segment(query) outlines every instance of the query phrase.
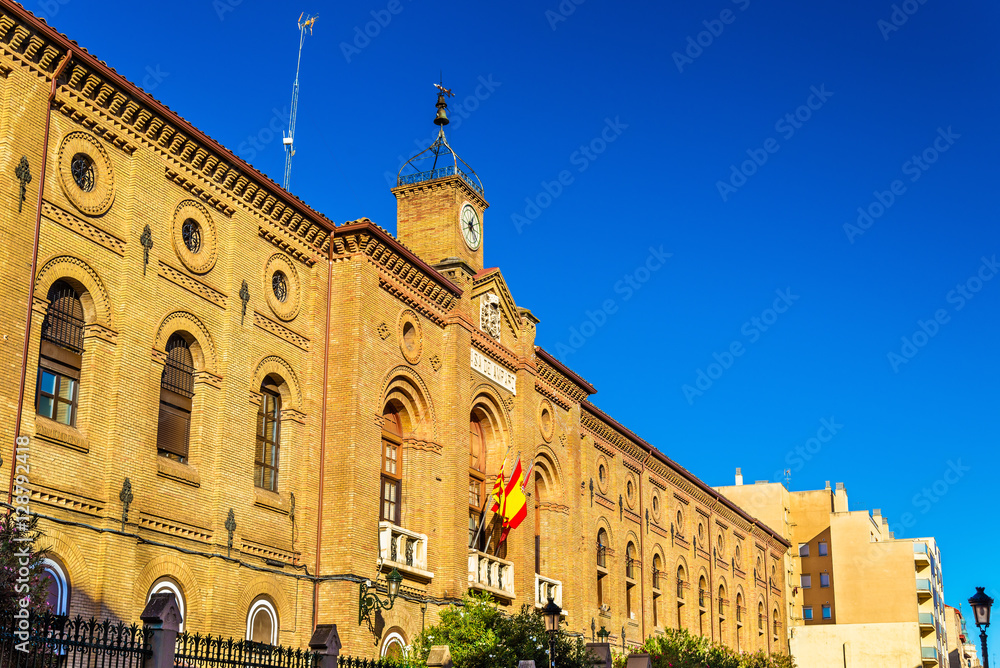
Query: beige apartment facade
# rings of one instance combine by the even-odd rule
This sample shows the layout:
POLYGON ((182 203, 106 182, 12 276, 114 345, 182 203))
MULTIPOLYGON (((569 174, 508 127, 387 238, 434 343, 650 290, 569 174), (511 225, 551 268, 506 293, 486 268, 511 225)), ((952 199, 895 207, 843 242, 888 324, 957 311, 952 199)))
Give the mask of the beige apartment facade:
POLYGON ((911 668, 948 665, 946 624, 940 552, 933 538, 895 539, 879 509, 871 512, 849 510, 847 493, 842 483, 820 490, 789 492, 783 484, 761 481, 754 484, 716 487, 723 495, 767 521, 775 522, 792 545, 788 578, 789 649, 799 665, 821 668, 840 668, 869 665, 911 668))
POLYGON ((398 206, 397 238, 368 219, 337 223, 307 206, 18 4, 0 0, 0 135, 6 167, 0 173, 4 199, 0 269, 8 289, 0 348, 0 437, 9 445, 0 474, 10 481, 16 435, 30 439, 30 506, 42 519, 57 612, 135 622, 152 592, 171 591, 180 601, 185 630, 303 648, 317 624, 336 623, 346 655, 396 654, 468 591, 484 592, 508 610, 544 604, 550 595, 563 607, 568 630, 590 638, 604 626, 615 644, 633 645, 668 628, 684 628, 740 649, 787 652, 786 539, 591 403, 596 388, 534 343, 539 319, 514 300, 500 269, 484 265, 487 193, 473 171, 450 153, 451 170, 406 175, 390 192, 398 206), (484 504, 503 461, 509 473, 518 454, 527 472, 528 517, 499 548, 495 517, 484 504), (391 609, 358 624, 360 585, 394 569, 404 577, 400 595, 391 609))

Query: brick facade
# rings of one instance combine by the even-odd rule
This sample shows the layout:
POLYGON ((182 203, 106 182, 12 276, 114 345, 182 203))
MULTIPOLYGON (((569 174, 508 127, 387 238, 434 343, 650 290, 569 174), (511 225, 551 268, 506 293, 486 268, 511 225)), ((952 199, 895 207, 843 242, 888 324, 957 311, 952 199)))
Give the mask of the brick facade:
MULTIPOLYGON (((380 531, 415 541, 417 560, 410 566, 399 542, 403 593, 375 630, 382 640, 397 632, 407 642, 471 587, 470 567, 490 567, 489 580, 474 584, 508 607, 538 602, 535 531, 541 580, 557 587, 569 629, 587 635, 604 625, 615 643, 639 641, 665 627, 683 626, 741 648, 786 651, 783 558, 789 544, 587 401, 596 390, 535 345, 536 318, 515 303, 499 270, 482 268, 482 250, 465 247, 458 226, 459 209, 468 201, 482 220, 488 203, 456 175, 397 188, 400 240, 365 219, 337 225, 303 204, 15 4, 0 1, 0 69, 3 217, 0 267, 8 293, 2 319, 0 402, 2 443, 14 444, 22 363, 26 368, 19 434, 31 437, 31 505, 44 519, 45 540, 70 579, 70 612, 136 621, 154 584, 168 578, 184 595, 186 628, 203 633, 242 636, 253 601, 267 599, 278 613, 280 643, 304 647, 315 623, 336 623, 347 654, 371 655, 376 638, 355 620, 360 581, 375 576, 379 554, 383 412, 389 405, 399 413, 402 433, 400 528, 380 531), (85 323, 78 413, 73 427, 36 415, 37 365, 49 286, 61 279, 80 292, 85 323), (484 428, 487 490, 505 456, 533 466, 527 518, 496 555, 469 554, 469 428, 473 414, 484 428), (156 455, 160 381, 174 332, 189 342, 195 369, 188 460, 182 463, 156 455), (280 463, 276 493, 254 485, 255 431, 264 378, 280 383, 280 463), (82 152, 94 166, 95 186, 86 192, 73 181, 72 162, 82 152), (21 212, 15 166, 23 154, 33 174, 21 212), (195 219, 202 234, 199 253, 186 248, 181 226, 195 219), (501 383, 473 368, 473 356, 510 377, 501 383), (599 529, 608 536, 604 567, 597 566, 599 529), (133 493, 126 520, 120 493, 127 477, 133 493), (484 325, 484 307, 500 325, 495 338, 484 325), (36 268, 31 272, 36 214, 40 219, 36 268), (274 273, 284 277, 285 300, 275 296, 274 273), (698 581, 706 581, 705 610, 698 609, 698 581), (32 316, 26 356, 22 352, 29 304, 32 316), (677 568, 688 584, 678 606, 677 568), (147 225, 152 241, 147 264, 143 238, 147 225), (599 574, 606 607, 598 607, 599 574), (626 553, 635 554, 628 579, 626 553)), ((12 445, 0 468, 5 483, 10 475, 12 445)))

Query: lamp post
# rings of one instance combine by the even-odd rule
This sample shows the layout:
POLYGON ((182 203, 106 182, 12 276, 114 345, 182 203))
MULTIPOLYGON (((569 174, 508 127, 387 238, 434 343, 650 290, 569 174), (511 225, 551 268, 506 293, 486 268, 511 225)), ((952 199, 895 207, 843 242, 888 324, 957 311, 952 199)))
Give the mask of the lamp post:
POLYGON ((375 629, 373 615, 378 610, 388 610, 392 608, 398 595, 402 577, 394 566, 392 572, 386 577, 388 594, 388 599, 384 601, 378 598, 376 585, 367 580, 360 583, 359 604, 359 625, 366 620, 374 635, 375 629))
POLYGON ((602 625, 601 629, 596 633, 599 642, 606 644, 610 635, 610 632, 606 630, 606 628, 602 625))
POLYGON ((549 596, 547 604, 542 608, 541 612, 544 619, 546 630, 549 636, 549 664, 550 668, 554 668, 554 640, 555 634, 559 631, 560 617, 563 610, 554 602, 553 597, 549 596))
POLYGON ((982 647, 983 663, 983 668, 989 668, 989 663, 987 649, 987 636, 986 629, 990 624, 990 615, 993 599, 984 593, 984 587, 976 587, 976 594, 969 599, 969 603, 972 608, 976 624, 980 629, 980 635, 982 647))

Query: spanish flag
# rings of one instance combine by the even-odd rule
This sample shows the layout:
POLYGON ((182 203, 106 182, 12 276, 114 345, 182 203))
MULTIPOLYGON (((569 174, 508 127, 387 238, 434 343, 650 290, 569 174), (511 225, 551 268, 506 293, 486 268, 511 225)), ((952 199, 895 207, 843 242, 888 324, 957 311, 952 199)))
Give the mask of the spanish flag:
POLYGON ((527 515, 527 500, 523 488, 523 473, 519 457, 515 468, 504 490, 504 499, 500 507, 503 517, 503 529, 500 543, 504 540, 511 529, 517 528, 527 515))
POLYGON ((501 514, 505 499, 504 488, 504 473, 505 461, 502 462, 500 470, 497 475, 493 489, 492 494, 494 501, 491 512, 496 513, 500 510, 501 514))

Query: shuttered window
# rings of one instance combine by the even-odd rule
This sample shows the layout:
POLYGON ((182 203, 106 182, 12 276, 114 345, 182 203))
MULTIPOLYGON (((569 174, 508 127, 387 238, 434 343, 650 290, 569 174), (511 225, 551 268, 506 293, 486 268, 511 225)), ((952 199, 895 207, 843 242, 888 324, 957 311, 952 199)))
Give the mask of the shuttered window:
POLYGON ((158 454, 180 462, 186 462, 188 455, 194 377, 193 359, 187 341, 177 333, 169 338, 167 345, 167 359, 161 379, 161 385, 157 441, 158 454))
POLYGON ((384 423, 381 443, 382 461, 380 481, 381 497, 380 520, 387 521, 399 526, 401 522, 401 494, 402 480, 401 437, 402 433, 398 413, 391 407, 387 407, 383 415, 384 423))
POLYGON ((257 420, 257 434, 255 460, 255 486, 271 491, 277 492, 280 438, 280 422, 281 400, 276 384, 270 379, 266 379, 261 388, 261 400, 257 420))

